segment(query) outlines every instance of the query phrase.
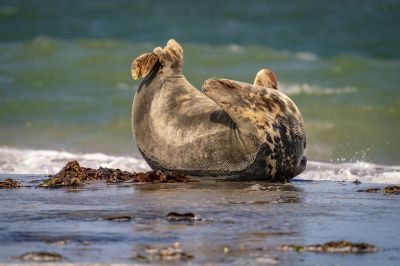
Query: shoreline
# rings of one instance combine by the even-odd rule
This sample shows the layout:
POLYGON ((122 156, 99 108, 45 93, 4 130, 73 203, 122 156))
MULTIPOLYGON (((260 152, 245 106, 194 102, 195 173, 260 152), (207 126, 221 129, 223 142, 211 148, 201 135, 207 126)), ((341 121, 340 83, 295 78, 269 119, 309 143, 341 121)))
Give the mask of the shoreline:
MULTIPOLYGON (((0 173, 12 174, 17 173, 28 173, 24 175, 39 174, 56 174, 69 160, 77 160, 82 166, 96 169, 102 167, 125 170, 131 172, 145 172, 151 169, 138 153, 127 156, 118 155, 112 155, 101 153, 75 153, 63 151, 47 150, 18 149, 14 148, 0 147, 0 173)), ((400 165, 382 165, 364 161, 345 162, 337 163, 314 161, 310 160, 307 165, 306 169, 303 173, 296 177, 297 179, 312 180, 351 181, 359 180, 364 183, 400 184, 400 165)))
MULTIPOLYGON (((377 260, 385 265, 394 265, 399 263, 400 238, 397 234, 397 222, 400 218, 399 195, 358 192, 356 191, 369 188, 373 185, 364 183, 357 185, 349 182, 307 181, 296 180, 287 184, 277 184, 262 182, 220 182, 203 178, 198 183, 149 184, 139 183, 106 184, 98 182, 75 188, 41 189, 30 187, 8 190, 0 189, 0 226, 3 230, 0 238, 3 248, 0 252, 0 263, 18 264, 24 261, 9 258, 28 252, 47 251, 62 255, 64 259, 56 263, 65 263, 75 265, 94 265, 98 262, 116 264, 143 264, 138 258, 149 256, 146 250, 169 247, 178 241, 182 250, 194 258, 174 261, 183 264, 195 264, 216 263, 221 265, 266 263, 284 265, 337 264, 344 265, 376 265, 377 260), (346 254, 282 251, 278 249, 281 245, 310 245, 342 240, 369 243, 379 248, 378 252, 355 255, 346 254), (166 218, 169 212, 192 213, 200 219, 190 221, 184 220, 172 221, 166 218), (105 219, 105 217, 130 217, 124 221, 105 219)), ((27 182, 46 178, 42 176, 13 175, 18 180, 27 182)), ((150 263, 167 263, 162 260, 154 259, 150 263)), ((9 175, 0 174, 1 180, 9 175)), ((382 189, 385 184, 378 184, 382 189)))

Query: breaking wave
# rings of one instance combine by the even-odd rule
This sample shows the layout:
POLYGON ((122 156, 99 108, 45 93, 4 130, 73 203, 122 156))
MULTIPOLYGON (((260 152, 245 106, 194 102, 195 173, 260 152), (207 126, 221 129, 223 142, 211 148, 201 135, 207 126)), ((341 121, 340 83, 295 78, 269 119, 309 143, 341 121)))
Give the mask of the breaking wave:
POLYGON ((303 94, 319 96, 322 95, 338 95, 345 94, 356 93, 358 92, 357 88, 349 86, 341 88, 323 88, 316 86, 310 85, 305 83, 303 84, 286 84, 282 83, 284 84, 280 84, 280 90, 289 95, 303 94))
POLYGON ((102 153, 74 153, 62 151, 48 150, 34 150, 26 149, 26 150, 4 147, 0 148, 0 173, 25 174, 52 174, 57 173, 69 160, 77 160, 81 166, 95 168, 101 167, 117 168, 133 172, 138 171, 147 171, 150 169, 144 160, 132 157, 107 155, 102 153))
MULTIPOLYGON (((117 168, 133 172, 144 171, 151 170, 143 159, 127 156, 117 156, 100 153, 74 153, 62 151, 48 150, 42 150, 20 149, 5 147, 0 147, 0 174, 53 174, 57 172, 70 160, 77 160, 82 166, 94 168, 102 167, 117 168)), ((327 181, 354 181, 357 179, 364 183, 389 183, 393 184, 400 183, 400 166, 390 166, 378 165, 366 162, 336 163, 327 163, 310 161, 305 172, 295 178, 300 180, 327 181)))

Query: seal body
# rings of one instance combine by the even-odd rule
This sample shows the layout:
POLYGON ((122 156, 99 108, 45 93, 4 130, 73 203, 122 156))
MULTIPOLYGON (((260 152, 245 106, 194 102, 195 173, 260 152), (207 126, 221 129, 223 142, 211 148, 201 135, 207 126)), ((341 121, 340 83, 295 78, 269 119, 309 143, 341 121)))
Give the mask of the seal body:
MULTIPOLYGON (((305 144, 305 137, 302 118, 297 108, 289 98, 272 87, 270 89, 245 83, 228 80, 206 80, 202 93, 191 85, 182 74, 183 58, 183 50, 177 42, 170 40, 165 48, 155 48, 152 53, 142 55, 133 62, 132 71, 133 78, 144 77, 135 95, 132 108, 132 124, 133 134, 139 149, 147 163, 154 169, 173 171, 192 176, 214 176, 246 180, 287 180, 304 171, 306 161, 303 155, 305 144)), ((257 84, 265 84, 257 77, 257 84)))

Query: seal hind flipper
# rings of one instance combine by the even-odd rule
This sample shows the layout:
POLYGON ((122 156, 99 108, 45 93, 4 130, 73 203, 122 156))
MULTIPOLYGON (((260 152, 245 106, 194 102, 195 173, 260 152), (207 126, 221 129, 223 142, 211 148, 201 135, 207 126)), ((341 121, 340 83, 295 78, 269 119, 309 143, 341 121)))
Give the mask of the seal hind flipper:
POLYGON ((131 68, 131 73, 134 80, 138 79, 138 78, 147 76, 148 73, 152 70, 154 66, 158 61, 159 60, 158 56, 154 53, 145 53, 136 58, 133 62, 131 68))
POLYGON ((179 43, 177 43, 174 39, 170 39, 167 44, 164 48, 158 47, 154 48, 152 53, 146 53, 141 55, 134 60, 131 67, 131 72, 133 79, 137 79, 141 77, 144 77, 150 73, 150 72, 156 64, 158 62, 169 70, 169 73, 164 74, 181 74, 183 63, 183 50, 179 43))
POLYGON ((257 74, 254 83, 255 86, 270 88, 278 90, 278 87, 276 75, 275 76, 274 72, 268 69, 261 69, 257 74))

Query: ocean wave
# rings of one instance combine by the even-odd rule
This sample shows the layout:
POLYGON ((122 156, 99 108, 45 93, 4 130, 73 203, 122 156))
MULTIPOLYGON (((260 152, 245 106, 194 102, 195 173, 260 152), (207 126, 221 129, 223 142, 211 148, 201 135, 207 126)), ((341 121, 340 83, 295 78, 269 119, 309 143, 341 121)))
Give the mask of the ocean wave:
POLYGON ((341 88, 323 88, 316 86, 310 85, 305 83, 301 84, 289 84, 281 83, 279 84, 280 90, 289 95, 303 94, 320 96, 318 95, 339 95, 344 94, 357 93, 358 89, 354 87, 348 86, 341 88))
POLYGON ((329 163, 309 161, 305 172, 295 178, 297 179, 319 181, 354 181, 358 179, 360 182, 367 183, 375 183, 396 184, 400 184, 400 166, 391 166, 379 165, 362 161, 343 163, 329 163))
POLYGON ((52 174, 57 173, 69 160, 77 160, 81 166, 95 168, 101 167, 116 168, 133 172, 138 171, 147 171, 150 169, 144 160, 132 157, 107 155, 102 153, 74 153, 62 151, 48 150, 41 150, 19 149, 4 147, 0 147, 0 173, 25 174, 52 174))
MULTIPOLYGON (((116 156, 99 153, 74 153, 62 151, 48 150, 42 150, 20 149, 5 147, 0 147, 0 173, 5 174, 53 174, 57 172, 70 160, 77 160, 82 166, 94 168, 102 167, 117 168, 133 172, 144 171, 151 170, 143 159, 127 156, 116 156)), ((400 166, 388 166, 378 165, 366 162, 338 163, 327 163, 310 161, 305 172, 295 178, 302 180, 327 181, 354 181, 357 179, 364 183, 385 183, 396 184, 400 183, 400 166)))

